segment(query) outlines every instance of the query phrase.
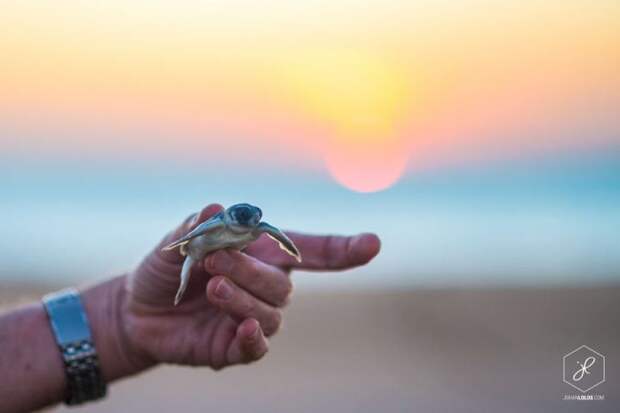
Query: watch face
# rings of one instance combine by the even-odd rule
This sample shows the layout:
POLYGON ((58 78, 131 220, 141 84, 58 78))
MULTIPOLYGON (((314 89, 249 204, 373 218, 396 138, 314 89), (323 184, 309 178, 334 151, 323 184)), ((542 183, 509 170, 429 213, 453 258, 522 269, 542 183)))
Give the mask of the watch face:
POLYGON ((59 345, 73 343, 84 340, 91 340, 91 334, 87 318, 78 293, 75 289, 69 289, 47 295, 43 299, 49 318, 59 345))

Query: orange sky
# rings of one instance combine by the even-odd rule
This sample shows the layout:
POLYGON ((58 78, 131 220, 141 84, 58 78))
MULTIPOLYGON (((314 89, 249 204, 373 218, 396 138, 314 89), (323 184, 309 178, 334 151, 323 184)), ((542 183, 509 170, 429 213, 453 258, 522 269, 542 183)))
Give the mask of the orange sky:
POLYGON ((248 160, 258 150, 267 161, 280 162, 286 153, 299 168, 324 164, 338 182, 357 190, 381 189, 398 179, 408 163, 412 169, 471 159, 579 147, 603 146, 620 139, 617 119, 620 95, 620 6, 617 1, 485 2, 481 1, 399 2, 382 1, 358 2, 217 2, 111 1, 98 5, 68 0, 51 2, 13 2, 3 6, 0 23, 0 127, 11 132, 0 134, 0 150, 11 153, 82 151, 104 154, 122 150, 137 157, 158 154, 184 159, 203 151, 228 157, 231 152, 245 150, 248 160))

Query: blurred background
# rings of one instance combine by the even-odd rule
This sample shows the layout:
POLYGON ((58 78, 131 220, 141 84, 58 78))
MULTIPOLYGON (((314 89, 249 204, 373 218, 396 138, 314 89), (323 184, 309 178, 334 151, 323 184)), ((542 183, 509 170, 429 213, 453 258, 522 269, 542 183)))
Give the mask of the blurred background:
POLYGON ((53 2, 0 2, 0 304, 10 306, 62 285, 91 283, 130 269, 179 221, 208 203, 250 202, 263 208, 266 220, 281 227, 316 233, 378 232, 383 242, 382 254, 369 266, 341 274, 295 274, 296 295, 285 330, 274 341, 271 355, 256 367, 219 372, 165 367, 113 387, 109 399, 84 411, 212 410, 237 411, 471 411, 617 411, 619 406, 620 220, 620 3, 614 0, 520 1, 227 1, 95 1, 61 0, 53 2), (607 398, 597 402, 562 401, 573 389, 562 382, 562 356, 584 343, 607 355, 608 381, 595 390, 607 398))

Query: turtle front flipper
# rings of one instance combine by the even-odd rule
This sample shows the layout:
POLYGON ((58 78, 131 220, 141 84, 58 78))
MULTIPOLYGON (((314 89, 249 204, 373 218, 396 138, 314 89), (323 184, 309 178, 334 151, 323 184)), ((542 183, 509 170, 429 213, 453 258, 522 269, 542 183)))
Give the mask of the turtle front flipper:
POLYGON ((259 233, 265 233, 271 238, 278 243, 280 248, 295 258, 300 263, 302 259, 299 251, 295 245, 282 231, 275 227, 265 222, 262 222, 257 226, 256 231, 259 233))
POLYGON ((169 244, 162 248, 162 250, 167 251, 183 245, 187 243, 194 238, 203 235, 207 233, 224 227, 223 214, 220 212, 204 222, 199 225, 193 230, 189 233, 181 238, 169 244))
POLYGON ((187 255, 183 264, 180 276, 180 284, 177 292, 175 298, 174 303, 175 307, 180 301, 189 283, 190 278, 191 274, 191 269, 195 261, 190 255, 187 255))

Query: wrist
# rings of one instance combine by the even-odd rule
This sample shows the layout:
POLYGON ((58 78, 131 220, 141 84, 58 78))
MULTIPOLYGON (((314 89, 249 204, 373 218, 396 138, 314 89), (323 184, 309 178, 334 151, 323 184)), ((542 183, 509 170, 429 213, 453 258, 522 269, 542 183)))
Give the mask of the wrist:
POLYGON ((130 315, 128 311, 128 293, 125 287, 126 276, 120 276, 82 291, 81 295, 90 324, 95 345, 99 357, 101 371, 106 382, 111 382, 118 379, 138 373, 153 366, 154 362, 142 354, 136 344, 131 338, 131 328, 130 315))

